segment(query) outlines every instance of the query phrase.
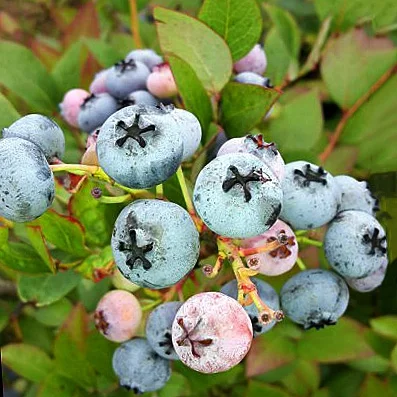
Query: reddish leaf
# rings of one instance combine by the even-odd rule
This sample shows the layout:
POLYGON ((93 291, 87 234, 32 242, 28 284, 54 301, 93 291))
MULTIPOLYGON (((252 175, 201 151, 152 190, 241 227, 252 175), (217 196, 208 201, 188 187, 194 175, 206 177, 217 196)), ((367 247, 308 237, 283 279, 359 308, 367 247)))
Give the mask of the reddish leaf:
POLYGON ((86 60, 85 61, 81 71, 81 82, 83 87, 88 87, 92 80, 94 75, 100 70, 102 69, 101 65, 99 63, 91 53, 89 53, 86 60))
POLYGON ((35 39, 30 40, 29 46, 34 54, 38 57, 47 68, 49 70, 51 70, 58 60, 61 54, 56 50, 40 40, 35 38, 35 39))

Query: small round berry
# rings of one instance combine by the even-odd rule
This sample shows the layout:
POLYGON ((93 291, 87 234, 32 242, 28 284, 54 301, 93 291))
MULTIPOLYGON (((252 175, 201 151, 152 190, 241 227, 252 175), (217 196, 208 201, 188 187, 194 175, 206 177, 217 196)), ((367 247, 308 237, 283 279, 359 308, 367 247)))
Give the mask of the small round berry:
POLYGON ((126 101, 128 101, 130 106, 135 104, 138 105, 158 106, 158 101, 153 95, 148 92, 144 90, 139 90, 131 93, 126 97, 126 101))
POLYGON ((118 268, 116 268, 111 278, 112 280, 113 286, 118 289, 125 290, 131 292, 135 292, 140 289, 140 285, 139 287, 138 285, 133 283, 124 277, 118 268))
POLYGON ((291 228, 281 220, 277 220, 275 224, 266 232, 261 235, 248 239, 241 240, 241 246, 244 248, 258 248, 278 240, 281 235, 285 235, 287 239, 287 243, 272 251, 255 254, 246 256, 246 260, 248 265, 263 274, 269 276, 276 276, 288 272, 295 265, 298 255, 298 246, 295 235, 291 228))
POLYGON ((265 52, 261 45, 256 44, 249 53, 234 64, 234 69, 237 73, 246 72, 252 72, 262 74, 265 72, 267 65, 267 60, 265 52))
POLYGON ((154 95, 159 98, 167 98, 175 96, 177 93, 177 87, 172 73, 169 64, 163 64, 158 66, 154 67, 152 72, 149 76, 147 80, 147 87, 148 91, 154 95))
POLYGON ((363 211, 351 211, 340 212, 330 225, 324 237, 324 249, 326 257, 330 265, 339 273, 344 277, 353 278, 361 278, 366 277, 375 272, 383 265, 387 262, 387 242, 385 232, 383 228, 375 218, 363 211))
POLYGON ((300 272, 289 279, 284 285, 280 293, 281 303, 282 308, 286 316, 290 318, 293 322, 303 325, 305 329, 314 328, 318 329, 328 325, 334 325, 343 314, 348 306, 349 296, 349 291, 347 285, 341 277, 332 272, 320 269, 312 269, 300 272))
POLYGON ((72 89, 67 91, 63 98, 62 102, 59 104, 60 112, 61 110, 61 115, 66 122, 70 125, 74 127, 79 127, 78 118, 81 106, 84 102, 91 94, 85 90, 81 89, 72 89))
POLYGON ((151 346, 161 357, 172 360, 180 360, 174 349, 172 342, 172 325, 177 312, 182 305, 182 302, 168 302, 160 305, 149 314, 146 324, 146 335, 148 342, 151 346))
POLYGON ((108 92, 105 84, 107 76, 109 69, 104 69, 95 75, 94 79, 91 83, 89 89, 90 93, 95 94, 106 93, 108 92))
POLYGON ((113 369, 119 380, 121 386, 132 391, 136 394, 140 394, 158 390, 164 387, 171 375, 170 362, 156 354, 145 339, 141 338, 136 338, 124 343, 114 351, 112 362, 113 369))
POLYGON ((151 70, 156 66, 162 64, 163 62, 163 58, 157 54, 154 50, 150 49, 137 49, 132 51, 125 57, 126 61, 132 60, 141 62, 143 63, 151 70))
POLYGON ((384 280, 386 273, 388 262, 386 257, 384 262, 379 269, 365 277, 359 278, 345 278, 345 280, 351 288, 357 291, 362 293, 371 292, 382 284, 384 280))
POLYGON ((142 310, 139 302, 133 294, 123 290, 114 290, 107 293, 102 297, 97 306, 94 314, 95 324, 100 333, 113 342, 123 342, 128 340, 135 336, 142 318, 142 310))
POLYGON ((195 295, 187 300, 177 312, 172 328, 172 339, 175 350, 182 362, 189 367, 199 372, 206 373, 213 373, 224 372, 237 365, 246 355, 252 342, 253 334, 251 321, 247 313, 237 301, 219 292, 206 292, 195 295))
POLYGON ((266 88, 273 88, 273 86, 271 83, 270 79, 266 77, 264 77, 256 73, 250 72, 243 72, 236 75, 233 80, 239 83, 246 84, 250 84, 262 86, 266 88))

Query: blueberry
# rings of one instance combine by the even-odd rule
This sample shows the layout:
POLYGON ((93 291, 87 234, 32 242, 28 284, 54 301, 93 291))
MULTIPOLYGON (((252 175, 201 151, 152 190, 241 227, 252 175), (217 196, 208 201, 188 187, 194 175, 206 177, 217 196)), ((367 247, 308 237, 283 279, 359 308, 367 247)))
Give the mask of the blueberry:
POLYGON ((267 166, 259 158, 247 153, 232 153, 214 159, 202 169, 196 181, 193 197, 195 207, 200 217, 209 228, 216 233, 226 237, 241 238, 253 237, 263 233, 275 223, 282 207, 282 192, 280 184, 277 178, 267 166))
POLYGON ((12 221, 19 222, 26 222, 31 221, 43 214, 51 205, 55 196, 55 188, 53 175, 46 159, 43 153, 38 146, 26 140, 15 137, 0 140, 0 215, 12 221))
POLYGON ((85 90, 81 89, 72 89, 67 91, 63 98, 62 102, 58 105, 61 113, 62 118, 70 125, 74 127, 79 127, 78 120, 78 116, 80 112, 81 106, 84 102, 91 94, 85 90))
POLYGON ((181 162, 183 151, 183 144, 178 125, 168 113, 155 107, 140 105, 133 105, 120 110, 107 119, 101 128, 97 143, 97 152, 100 165, 108 175, 119 183, 132 188, 150 188, 163 182, 175 173, 181 162))
POLYGON ((179 360, 178 356, 175 352, 172 342, 172 324, 175 318, 177 312, 183 303, 175 301, 176 302, 168 302, 160 305, 149 314, 146 324, 146 335, 148 342, 155 351, 163 358, 175 360, 179 360))
POLYGON ((347 285, 341 277, 332 272, 320 269, 311 269, 299 273, 290 278, 284 285, 280 293, 281 303, 282 308, 286 316, 290 318, 293 322, 303 325, 305 329, 314 328, 318 329, 328 325, 335 324, 345 311, 348 305, 349 297, 349 291, 347 285))
POLYGON ((17 120, 7 128, 3 128, 3 138, 18 137, 29 141, 37 145, 43 152, 48 161, 49 161, 55 157, 59 159, 63 157, 65 149, 65 140, 63 132, 59 126, 51 119, 45 116, 38 114, 29 114, 17 120))
POLYGON ((379 269, 365 277, 359 278, 345 278, 345 280, 351 288, 359 292, 363 293, 372 291, 381 285, 385 277, 388 262, 386 257, 384 262, 379 269))
POLYGON ((250 84, 262 86, 268 88, 273 88, 273 86, 271 83, 270 79, 262 76, 256 73, 250 72, 243 72, 238 74, 234 77, 234 81, 244 84, 250 84))
POLYGON ((114 352, 112 361, 113 369, 119 379, 120 385, 137 394, 158 390, 164 387, 171 375, 171 371, 169 361, 157 355, 146 340, 142 338, 135 338, 122 344, 114 352))
POLYGON ((341 200, 341 193, 332 175, 319 166, 303 161, 295 161, 285 165, 285 176, 282 185, 284 196, 283 207, 280 218, 288 223, 295 229, 313 229, 324 225, 334 218, 338 210, 341 200))
POLYGON ((157 54, 154 50, 150 49, 137 49, 132 51, 125 57, 126 61, 132 60, 141 62, 143 63, 152 71, 153 67, 163 63, 163 58, 157 54))
POLYGON ((265 52, 263 48, 258 44, 256 44, 249 53, 234 64, 234 69, 237 73, 246 72, 254 72, 259 74, 263 74, 266 69, 267 65, 267 60, 265 52))
POLYGON ((87 132, 91 132, 102 125, 108 117, 118 110, 118 104, 116 100, 110 95, 106 93, 102 93, 100 94, 92 94, 84 101, 80 107, 80 111, 78 117, 78 121, 79 127, 83 130, 87 132))
MULTIPOLYGON (((278 295, 271 285, 257 278, 251 278, 251 280, 255 285, 257 289, 259 295, 263 302, 264 302, 272 309, 276 311, 280 309, 280 304, 278 295)), ((258 315, 258 310, 254 303, 247 306, 243 306, 245 310, 249 316, 251 320, 254 334, 254 337, 266 332, 273 328, 276 323, 274 320, 267 325, 263 325, 259 322, 258 315)), ((238 295, 237 282, 236 280, 232 280, 226 284, 221 288, 220 292, 233 298, 237 300, 238 295)))
POLYGON ((149 76, 146 84, 149 91, 154 95, 159 98, 169 98, 175 96, 177 93, 177 88, 176 83, 169 65, 167 64, 163 64, 158 66, 154 67, 152 72, 149 76))
POLYGON ((90 92, 94 94, 107 93, 107 89, 105 83, 108 72, 111 69, 104 69, 96 74, 93 81, 91 83, 89 89, 90 92))
POLYGON ((148 92, 144 90, 140 90, 130 93, 126 98, 126 100, 130 102, 130 105, 136 104, 137 105, 143 105, 156 106, 158 105, 158 101, 153 95, 148 92))
POLYGON ((360 182, 353 178, 349 176, 345 175, 335 176, 335 180, 341 192, 342 196, 342 201, 338 211, 351 210, 359 210, 364 211, 373 216, 379 208, 378 200, 374 197, 370 191, 366 182, 360 182))
POLYGON ((131 60, 127 61, 122 60, 114 65, 107 73, 105 83, 107 91, 114 97, 122 99, 129 95, 133 91, 141 90, 146 88, 146 82, 150 72, 146 65, 138 61, 131 60))
POLYGON ((191 218, 187 211, 173 203, 159 200, 138 200, 124 208, 117 218, 111 242, 114 258, 117 266, 121 272, 127 279, 140 286, 156 289, 168 287, 174 285, 189 273, 196 264, 199 253, 199 235, 191 218))
POLYGON ((355 278, 361 278, 366 277, 375 272, 383 265, 387 262, 387 244, 385 232, 383 228, 375 218, 365 212, 364 211, 342 211, 330 225, 325 235, 324 242, 324 248, 326 257, 331 266, 344 277, 355 278))

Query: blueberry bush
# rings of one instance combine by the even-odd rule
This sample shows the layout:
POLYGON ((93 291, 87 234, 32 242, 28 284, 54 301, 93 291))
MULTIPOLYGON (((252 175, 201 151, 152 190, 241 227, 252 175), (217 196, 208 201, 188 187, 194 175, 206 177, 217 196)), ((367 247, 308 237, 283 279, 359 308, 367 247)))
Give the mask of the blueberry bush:
POLYGON ((85 1, 59 0, 19 2, 5 0, 0 15, 0 306, 1 354, 5 395, 31 397, 127 396, 136 393, 155 397, 210 396, 335 397, 397 395, 397 2, 388 0, 143 0, 85 1))

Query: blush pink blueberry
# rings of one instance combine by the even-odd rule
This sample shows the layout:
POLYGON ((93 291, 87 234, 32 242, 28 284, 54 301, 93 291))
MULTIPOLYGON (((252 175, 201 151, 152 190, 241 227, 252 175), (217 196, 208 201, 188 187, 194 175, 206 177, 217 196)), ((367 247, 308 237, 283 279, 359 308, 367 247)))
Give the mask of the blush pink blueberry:
POLYGON ((90 96, 90 93, 82 89, 71 89, 64 96, 62 101, 59 105, 60 111, 61 111, 61 115, 66 122, 70 125, 74 127, 79 127, 78 122, 78 117, 80 110, 80 106, 83 104, 84 100, 90 96))
POLYGON ((295 265, 298 255, 298 245, 293 231, 287 224, 280 220, 277 220, 275 224, 266 232, 258 236, 251 238, 242 240, 242 248, 258 248, 277 240, 281 234, 286 234, 288 241, 288 243, 273 251, 260 253, 247 256, 246 258, 248 266, 258 271, 262 274, 269 276, 276 276, 287 272, 295 265))
POLYGON ((234 64, 234 69, 237 73, 246 72, 253 72, 258 74, 262 74, 265 72, 267 65, 267 60, 265 52, 263 48, 257 43, 250 52, 246 56, 242 58, 234 64))
POLYGON ((128 340, 135 336, 142 318, 142 310, 139 302, 132 293, 122 290, 113 290, 104 295, 98 304, 94 314, 94 318, 96 327, 106 338, 114 342, 123 342, 128 340))
POLYGON ((250 348, 253 336, 253 331, 251 321, 247 313, 237 301, 219 292, 206 292, 195 295, 187 300, 177 312, 172 328, 172 340, 176 353, 184 364, 198 372, 207 373, 216 373, 226 371, 238 364, 245 356, 250 348))
POLYGON ((109 69, 104 69, 96 74, 93 81, 91 83, 89 89, 90 92, 94 94, 105 93, 107 92, 107 89, 105 83, 107 75, 109 69))
POLYGON ((169 65, 165 63, 154 67, 152 73, 149 75, 146 83, 148 91, 155 96, 159 98, 168 98, 177 95, 177 87, 169 65))

